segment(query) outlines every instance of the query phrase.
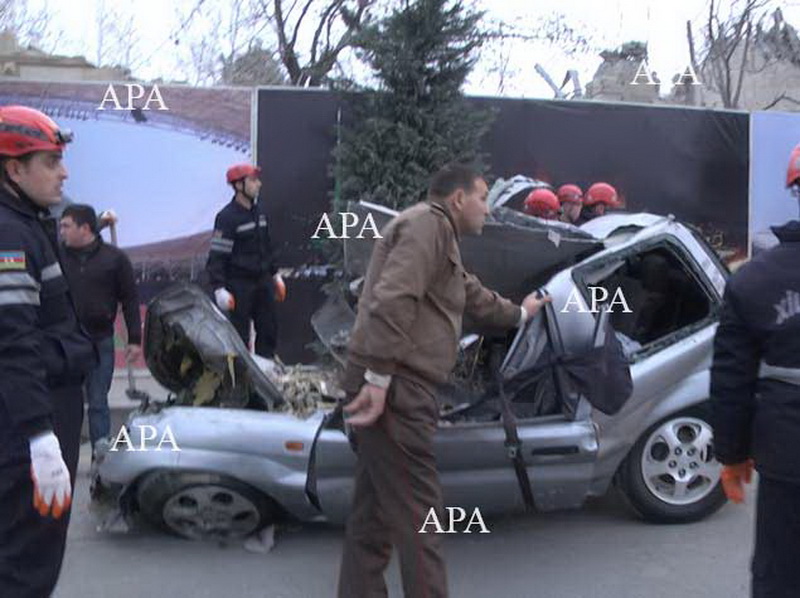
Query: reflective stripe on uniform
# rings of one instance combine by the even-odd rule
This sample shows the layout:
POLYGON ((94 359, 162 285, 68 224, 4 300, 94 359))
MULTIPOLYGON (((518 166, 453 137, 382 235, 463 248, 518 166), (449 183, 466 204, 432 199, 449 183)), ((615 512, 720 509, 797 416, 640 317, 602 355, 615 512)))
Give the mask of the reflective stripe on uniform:
POLYGON ((32 305, 36 306, 40 305, 40 294, 36 291, 25 289, 14 289, 12 290, 0 290, 0 306, 9 305, 32 305))
POLYGON ((23 287, 37 291, 40 289, 40 285, 31 275, 26 272, 0 272, 0 289, 16 288, 23 287))
POLYGON ((233 249, 234 241, 222 238, 211 238, 210 251, 215 251, 225 253, 231 253, 233 249))
POLYGON ((255 228, 256 227, 256 223, 255 222, 251 222, 239 226, 236 228, 236 232, 244 232, 255 228))
POLYGON ((800 368, 774 366, 762 361, 760 365, 758 374, 759 378, 766 378, 797 385, 800 385, 800 368))
POLYGON ((54 263, 49 265, 42 269, 41 274, 41 278, 42 282, 52 280, 59 277, 63 275, 59 262, 54 263))

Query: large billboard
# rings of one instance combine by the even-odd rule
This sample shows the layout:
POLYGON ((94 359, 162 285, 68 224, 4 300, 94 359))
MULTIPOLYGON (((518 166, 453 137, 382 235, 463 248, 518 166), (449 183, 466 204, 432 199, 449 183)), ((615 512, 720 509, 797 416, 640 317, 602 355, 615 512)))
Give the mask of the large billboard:
MULTIPOLYGON (((576 183, 586 190, 590 184, 603 180, 617 187, 628 211, 670 215, 701 228, 723 257, 730 261, 747 255, 748 217, 749 115, 743 112, 593 102, 524 100, 473 98, 475 106, 491 109, 496 117, 481 147, 489 158, 488 179, 507 178, 519 174, 547 181, 552 184, 576 183)), ((272 88, 258 91, 257 141, 259 164, 266 173, 265 190, 279 225, 276 234, 291 265, 320 261, 310 241, 323 212, 330 209, 334 186, 331 152, 335 144, 337 122, 347 123, 350 109, 346 98, 329 92, 272 88)))
POLYGON ((157 87, 161 101, 153 100, 146 109, 127 110, 127 85, 115 84, 109 93, 109 84, 82 84, 0 81, 0 104, 18 103, 39 109, 50 115, 63 127, 75 132, 75 141, 64 155, 69 177, 64 187, 68 201, 91 204, 99 209, 113 208, 119 216, 118 235, 120 246, 128 249, 168 242, 211 230, 215 213, 232 195, 223 175, 229 164, 250 160, 250 116, 251 92, 245 89, 162 86, 157 87))
POLYGON ((749 118, 746 112, 704 110, 691 108, 593 102, 481 99, 476 101, 483 107, 492 107, 496 112, 496 119, 484 142, 484 149, 489 155, 492 175, 505 178, 521 173, 553 184, 576 183, 585 190, 594 182, 603 181, 614 185, 624 200, 626 211, 670 215, 701 229, 724 259, 731 261, 747 255, 749 132, 749 118))
MULTIPOLYGON (((174 280, 197 280, 203 270, 211 236, 215 214, 233 195, 225 180, 225 170, 233 163, 251 160, 251 114, 252 92, 247 89, 223 88, 195 88, 180 86, 141 86, 145 97, 131 103, 139 108, 127 109, 130 95, 140 94, 140 88, 134 84, 39 82, 1 80, 0 85, 0 105, 20 104, 39 109, 51 116, 63 128, 72 130, 76 138, 64 155, 69 175, 64 187, 66 203, 88 203, 98 210, 113 209, 119 217, 117 228, 118 243, 129 255, 134 265, 141 301, 143 305, 156 293, 174 280)), ((104 239, 111 241, 107 230, 104 239)))
MULTIPOLYGON (((627 211, 671 215, 700 229, 722 257, 730 262, 747 256, 748 218, 749 118, 748 113, 594 102, 513 100, 494 98, 473 98, 474 105, 494 111, 495 120, 481 147, 489 158, 489 180, 521 174, 554 184, 577 183, 585 190, 593 182, 603 181, 613 184, 624 198, 627 211)), ((323 213, 329 211, 335 187, 332 157, 338 123, 347 123, 351 115, 348 97, 324 91, 289 88, 259 89, 257 103, 257 156, 265 178, 263 192, 273 219, 273 239, 279 247, 283 265, 295 269, 289 286, 294 299, 281 306, 283 323, 296 334, 291 343, 300 347, 315 340, 309 319, 325 298, 320 290, 330 273, 320 266, 326 258, 312 240, 323 213)), ((520 208, 522 196, 508 205, 520 208)))
POLYGON ((786 187, 786 178, 790 152, 800 141, 800 115, 791 113, 758 112, 752 115, 752 154, 750 188, 750 229, 752 250, 754 254, 777 244, 777 240, 770 228, 797 218, 797 202, 786 187))

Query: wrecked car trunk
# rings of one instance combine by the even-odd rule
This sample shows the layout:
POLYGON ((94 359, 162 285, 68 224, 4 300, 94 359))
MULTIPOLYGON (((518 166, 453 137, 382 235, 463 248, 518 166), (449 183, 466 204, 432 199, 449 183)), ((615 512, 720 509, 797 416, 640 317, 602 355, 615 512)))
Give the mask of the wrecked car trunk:
POLYGON ((233 326, 199 287, 189 284, 175 284, 156 296, 148 305, 144 334, 144 352, 148 367, 157 381, 173 393, 168 403, 176 405, 250 409, 293 413, 304 416, 327 404, 331 404, 342 394, 338 389, 336 372, 313 366, 285 366, 250 353, 233 326))
MULTIPOLYGON (((538 219, 498 204, 492 208, 481 235, 464 237, 460 242, 461 257, 466 270, 476 275, 483 284, 515 302, 519 302, 533 289, 543 284, 552 274, 566 266, 576 263, 603 248, 603 244, 590 234, 576 227, 563 223, 538 219)), ((345 273, 354 279, 365 275, 375 239, 366 236, 362 238, 352 237, 344 240, 345 273)), ((354 212, 362 222, 369 216, 381 230, 398 212, 368 202, 348 203, 348 211, 354 212)))

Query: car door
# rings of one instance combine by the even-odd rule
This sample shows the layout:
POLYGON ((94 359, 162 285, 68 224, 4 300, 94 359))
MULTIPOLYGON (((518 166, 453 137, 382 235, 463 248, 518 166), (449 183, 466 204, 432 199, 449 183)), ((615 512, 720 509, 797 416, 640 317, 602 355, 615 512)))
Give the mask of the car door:
MULTIPOLYGON (((583 502, 591 482, 593 465, 597 452, 597 439, 588 404, 582 397, 571 396, 563 380, 557 380, 558 391, 571 407, 552 414, 517 418, 517 429, 536 507, 541 510, 578 507, 583 502)), ((445 504, 470 510, 479 507, 482 513, 508 512, 523 509, 524 503, 511 458, 505 444, 506 436, 501 420, 486 422, 471 422, 454 424, 440 423, 436 438, 437 463, 443 488, 445 504)), ((501 370, 507 378, 537 362, 545 351, 552 351, 562 334, 552 303, 530 321, 518 334, 508 353, 501 370)), ((584 343, 592 344, 593 326, 584 329, 584 343)))
POLYGON ((614 254, 577 267, 574 275, 579 286, 588 297, 588 287, 595 285, 605 288, 611 296, 617 288, 624 290, 626 313, 617 305, 611 319, 618 336, 624 339, 634 385, 634 392, 622 410, 612 418, 597 414, 594 418, 601 430, 601 443, 596 478, 610 480, 622 460, 639 437, 653 424, 672 413, 678 413, 708 398, 709 370, 720 302, 725 282, 724 268, 707 247, 688 230, 676 224, 670 224, 659 233, 622 248, 614 254))

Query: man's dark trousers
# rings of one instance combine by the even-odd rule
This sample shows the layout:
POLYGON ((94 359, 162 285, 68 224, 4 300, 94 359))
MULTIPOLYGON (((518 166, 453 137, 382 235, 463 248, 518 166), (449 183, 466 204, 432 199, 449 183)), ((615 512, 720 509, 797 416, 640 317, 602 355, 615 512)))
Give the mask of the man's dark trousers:
POLYGON ((271 276, 264 276, 254 279, 246 279, 232 278, 227 281, 226 288, 235 298, 235 309, 229 313, 229 319, 247 346, 250 334, 250 321, 253 321, 256 335, 255 348, 255 353, 263 357, 270 358, 274 356, 277 339, 277 322, 275 314, 274 284, 271 276))
MULTIPOLYGON (((354 433, 358 456, 353 505, 347 527, 338 588, 338 598, 386 597, 388 592, 382 575, 389 562, 393 544, 398 550, 405 598, 440 598, 448 595, 441 536, 434 533, 419 533, 431 507, 435 509, 438 519, 442 521, 442 499, 433 446, 438 414, 433 392, 424 386, 395 375, 388 390, 386 409, 376 423, 354 433)), ((360 383, 354 386, 345 380, 345 389, 351 397, 360 383)))
MULTIPOLYGON (((50 516, 42 517, 33 507, 33 487, 28 439, 5 430, 0 430, 0 547, 0 597, 5 598, 48 598, 56 585, 63 558, 71 509, 57 520, 50 516)), ((83 416, 83 388, 78 384, 51 390, 54 413, 54 431, 59 440, 64 460, 70 473, 73 489, 78 462, 81 429, 83 416)))
POLYGON ((752 598, 795 598, 800 595, 800 484, 782 481, 762 475, 759 478, 755 550, 752 565, 752 598))
POLYGON ((113 380, 115 353, 113 335, 96 341, 99 360, 97 366, 90 371, 85 382, 86 399, 89 424, 90 440, 93 448, 98 440, 108 437, 110 432, 110 414, 108 402, 108 395, 113 380))

